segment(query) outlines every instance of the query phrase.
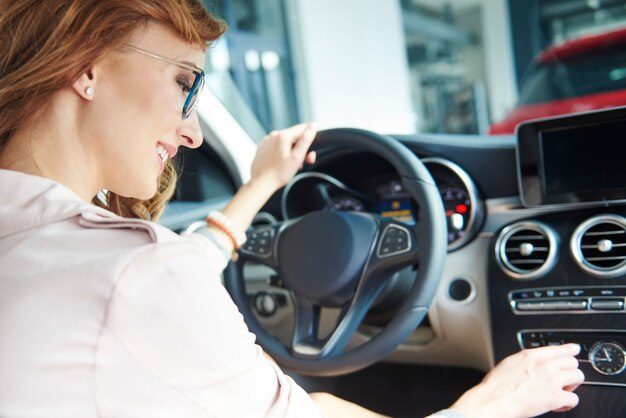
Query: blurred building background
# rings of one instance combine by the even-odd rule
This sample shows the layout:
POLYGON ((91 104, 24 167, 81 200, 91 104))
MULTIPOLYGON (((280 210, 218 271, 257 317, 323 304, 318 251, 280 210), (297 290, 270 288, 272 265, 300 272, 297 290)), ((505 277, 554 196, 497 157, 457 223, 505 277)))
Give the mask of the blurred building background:
POLYGON ((225 38, 209 50, 207 66, 212 72, 213 81, 210 85, 222 99, 241 107, 248 106, 265 131, 284 127, 300 121, 316 120, 322 128, 349 126, 396 134, 417 132, 483 134, 493 122, 500 120, 515 106, 524 77, 534 57, 547 47, 578 37, 626 26, 626 1, 612 0, 206 0, 208 8, 228 22, 230 29, 225 38), (224 86, 232 82, 239 92, 235 94, 224 86))

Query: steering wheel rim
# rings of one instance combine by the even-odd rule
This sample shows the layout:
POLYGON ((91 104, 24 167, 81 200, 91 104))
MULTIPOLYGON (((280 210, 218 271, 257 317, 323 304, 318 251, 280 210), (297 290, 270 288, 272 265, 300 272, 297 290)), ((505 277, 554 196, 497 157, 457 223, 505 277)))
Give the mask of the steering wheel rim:
MULTIPOLYGON (((279 364, 302 374, 321 376, 339 375, 355 371, 374 363, 388 355, 413 332, 425 317, 436 292, 443 269, 447 248, 445 214, 437 186, 426 168, 411 151, 395 139, 365 130, 346 128, 319 131, 312 149, 317 150, 344 147, 371 152, 383 158, 392 165, 400 177, 405 189, 419 205, 419 218, 411 230, 416 241, 414 257, 419 266, 414 284, 401 306, 388 324, 378 333, 360 346, 344 351, 345 341, 339 351, 311 357, 294 351, 294 347, 288 348, 267 332, 254 315, 246 292, 243 274, 243 263, 231 263, 224 272, 225 285, 243 315, 248 327, 257 337, 257 341, 279 364)), ((381 231, 377 230, 375 239, 381 239, 381 231)), ((375 219, 381 229, 380 219, 375 219)), ((277 267, 282 264, 277 258, 277 267)), ((358 290, 353 297, 357 300, 358 290)), ((371 262, 369 254, 367 263, 371 262)))

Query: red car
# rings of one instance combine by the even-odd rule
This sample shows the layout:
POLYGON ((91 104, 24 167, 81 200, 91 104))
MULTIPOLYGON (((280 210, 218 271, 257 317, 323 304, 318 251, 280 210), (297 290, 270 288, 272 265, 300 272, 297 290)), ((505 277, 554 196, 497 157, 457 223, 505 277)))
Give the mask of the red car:
POLYGON ((490 127, 489 135, 512 134, 519 123, 526 120, 603 108, 626 105, 626 27, 621 29, 590 36, 585 36, 548 48, 537 56, 521 88, 519 103, 504 119, 490 127))

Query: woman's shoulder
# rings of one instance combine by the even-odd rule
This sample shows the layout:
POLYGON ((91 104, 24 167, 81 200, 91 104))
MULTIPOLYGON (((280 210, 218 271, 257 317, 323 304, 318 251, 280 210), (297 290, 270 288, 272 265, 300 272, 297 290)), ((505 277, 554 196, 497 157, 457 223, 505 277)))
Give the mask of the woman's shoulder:
POLYGON ((146 220, 131 218, 123 218, 97 207, 89 205, 89 207, 84 208, 79 214, 78 224, 83 228, 98 231, 109 231, 115 233, 115 231, 125 231, 143 236, 147 242, 156 243, 162 243, 181 242, 181 237, 169 229, 156 223, 146 220))
POLYGON ((113 252, 126 259, 129 268, 133 270, 135 275, 142 271, 147 275, 157 276, 165 270, 182 270, 218 277, 225 267, 227 262, 219 249, 207 238, 198 234, 186 234, 180 235, 165 227, 156 223, 144 220, 108 216, 93 212, 83 212, 78 222, 86 231, 101 238, 90 242, 101 241, 109 246, 109 253, 113 252))

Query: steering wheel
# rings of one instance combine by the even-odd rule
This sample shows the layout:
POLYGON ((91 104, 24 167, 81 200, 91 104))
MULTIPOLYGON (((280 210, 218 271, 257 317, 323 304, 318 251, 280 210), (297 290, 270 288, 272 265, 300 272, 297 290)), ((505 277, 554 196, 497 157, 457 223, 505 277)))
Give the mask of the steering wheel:
POLYGON ((417 222, 412 226, 370 213, 319 211, 309 213, 297 219, 279 222, 248 232, 248 241, 239 253, 239 262, 230 264, 224 273, 225 285, 243 315, 248 327, 257 337, 257 341, 279 364, 302 374, 325 376, 344 374, 366 367, 388 355, 413 332, 424 318, 436 291, 442 272, 447 249, 445 214, 439 192, 429 172, 413 153, 395 139, 364 130, 342 128, 322 131, 317 134, 313 149, 319 150, 344 147, 373 153, 383 158, 397 170, 405 189, 419 205, 417 222), (267 332, 254 315, 246 292, 243 275, 243 264, 248 261, 260 263, 275 270, 286 289, 292 291, 295 313, 293 335, 290 348, 286 346, 267 332), (415 282, 402 304, 388 324, 378 333, 360 346, 344 350, 389 277, 395 272, 409 265, 418 265, 415 282), (341 313, 333 331, 326 338, 318 338, 321 307, 339 307, 341 313))

